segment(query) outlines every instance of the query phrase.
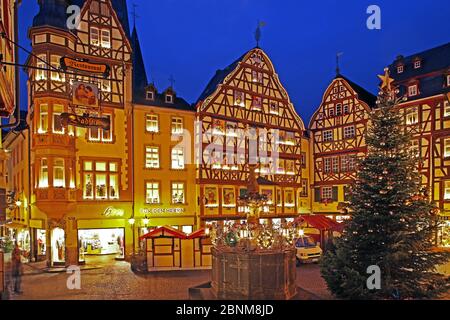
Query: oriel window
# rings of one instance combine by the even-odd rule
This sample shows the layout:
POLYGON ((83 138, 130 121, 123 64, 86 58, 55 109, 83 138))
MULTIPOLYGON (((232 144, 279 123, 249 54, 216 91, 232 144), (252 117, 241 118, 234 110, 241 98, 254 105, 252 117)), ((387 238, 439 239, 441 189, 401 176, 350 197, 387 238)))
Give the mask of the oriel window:
POLYGON ((53 106, 53 133, 62 134, 64 134, 64 130, 65 131, 61 121, 61 115, 64 111, 64 107, 65 106, 56 104, 54 105, 53 106))
POLYGON ((61 188, 65 187, 65 172, 64 159, 60 158, 56 158, 58 159, 54 159, 53 168, 53 186, 57 188, 61 188))
POLYGON ((39 108, 40 108, 39 119, 39 124, 38 133, 47 133, 48 129, 48 105, 46 104, 41 104, 39 108))

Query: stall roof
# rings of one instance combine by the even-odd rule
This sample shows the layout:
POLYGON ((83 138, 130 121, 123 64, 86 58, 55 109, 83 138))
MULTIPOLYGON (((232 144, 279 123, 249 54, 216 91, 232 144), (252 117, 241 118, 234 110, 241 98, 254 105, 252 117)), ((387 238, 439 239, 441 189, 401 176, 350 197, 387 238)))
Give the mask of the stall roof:
POLYGON ((164 226, 157 228, 144 235, 139 238, 140 240, 152 238, 163 237, 173 237, 182 239, 186 239, 187 235, 183 232, 174 228, 167 226, 164 226))
POLYGON ((331 230, 335 231, 342 232, 343 226, 343 224, 335 221, 325 216, 321 215, 302 215, 296 219, 296 222, 300 222, 300 223, 304 222, 311 226, 312 227, 321 230, 331 230))
POLYGON ((187 239, 191 239, 200 238, 207 236, 205 232, 205 229, 203 228, 200 229, 194 232, 187 236, 187 239))

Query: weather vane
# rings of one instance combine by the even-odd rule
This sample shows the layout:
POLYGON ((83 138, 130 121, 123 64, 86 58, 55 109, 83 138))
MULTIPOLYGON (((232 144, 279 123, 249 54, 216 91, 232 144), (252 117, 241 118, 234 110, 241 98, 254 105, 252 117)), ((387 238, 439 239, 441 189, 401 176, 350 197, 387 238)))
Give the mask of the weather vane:
POLYGON ((265 26, 267 24, 263 21, 259 21, 258 19, 257 26, 255 33, 256 47, 260 48, 259 47, 259 43, 260 43, 262 33, 261 32, 261 28, 265 26))
POLYGON ((339 75, 340 73, 340 64, 339 66, 340 57, 345 53, 341 52, 338 52, 336 55, 336 75, 339 75))

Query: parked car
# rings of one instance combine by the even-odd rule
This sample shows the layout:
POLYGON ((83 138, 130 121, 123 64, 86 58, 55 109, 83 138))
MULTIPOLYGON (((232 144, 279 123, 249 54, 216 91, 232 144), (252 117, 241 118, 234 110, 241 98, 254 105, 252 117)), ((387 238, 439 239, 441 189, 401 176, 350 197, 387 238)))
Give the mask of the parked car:
POLYGON ((312 238, 308 236, 302 236, 295 241, 297 264, 298 265, 301 263, 307 263, 311 262, 313 263, 317 263, 321 257, 323 252, 319 244, 314 242, 312 238))

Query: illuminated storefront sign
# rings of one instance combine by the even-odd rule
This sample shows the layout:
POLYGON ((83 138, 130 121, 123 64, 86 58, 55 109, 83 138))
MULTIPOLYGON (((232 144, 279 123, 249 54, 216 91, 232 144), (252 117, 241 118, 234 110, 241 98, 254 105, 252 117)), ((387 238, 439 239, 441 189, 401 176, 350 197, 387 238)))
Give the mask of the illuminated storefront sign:
POLYGON ((109 207, 107 208, 106 208, 103 214, 103 216, 108 217, 123 217, 124 215, 124 210, 122 209, 118 209, 113 207, 109 207))
POLYGON ((88 115, 84 115, 80 116, 75 114, 64 113, 60 115, 61 122, 64 126, 71 125, 78 127, 87 128, 101 128, 105 130, 110 130, 110 119, 106 118, 92 117, 88 115))
POLYGON ((146 214, 166 214, 164 213, 171 214, 178 214, 186 212, 184 208, 143 208, 142 210, 141 208, 141 213, 146 214))
POLYGON ((110 68, 108 65, 104 64, 91 63, 87 60, 78 60, 71 58, 67 57, 63 57, 60 62, 62 70, 66 71, 67 70, 82 71, 90 74, 94 73, 95 74, 99 74, 106 78, 109 77, 110 72, 110 68))

